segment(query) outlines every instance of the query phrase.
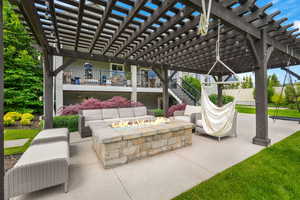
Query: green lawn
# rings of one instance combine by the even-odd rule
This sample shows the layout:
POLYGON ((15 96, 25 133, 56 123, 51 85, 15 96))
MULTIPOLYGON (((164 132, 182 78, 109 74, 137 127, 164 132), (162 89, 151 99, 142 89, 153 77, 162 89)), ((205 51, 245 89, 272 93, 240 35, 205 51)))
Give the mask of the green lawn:
MULTIPOLYGON (((298 110, 283 109, 279 109, 278 112, 277 116, 292 117, 300 118, 300 112, 296 111, 298 110)), ((237 105, 236 108, 237 109, 239 113, 254 114, 256 113, 256 109, 253 107, 237 105)), ((269 109, 268 112, 269 115, 272 116, 276 115, 276 109, 269 109)))
POLYGON ((240 163, 220 173, 208 180, 198 185, 186 192, 173 199, 176 200, 277 200, 300 199, 300 131, 270 147, 263 150, 255 155, 240 163))
POLYGON ((9 148, 4 149, 4 154, 6 155, 10 155, 14 154, 23 153, 29 146, 32 140, 40 131, 39 129, 5 129, 4 132, 4 140, 11 140, 18 139, 29 138, 29 140, 25 145, 21 147, 17 147, 9 148))

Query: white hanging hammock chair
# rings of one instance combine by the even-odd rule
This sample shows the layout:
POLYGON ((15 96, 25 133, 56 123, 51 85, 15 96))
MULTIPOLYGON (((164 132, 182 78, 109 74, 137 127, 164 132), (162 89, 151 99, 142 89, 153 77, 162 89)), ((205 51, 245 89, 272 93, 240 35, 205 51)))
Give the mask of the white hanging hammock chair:
MULTIPOLYGON (((233 84, 240 83, 239 79, 235 72, 228 67, 225 63, 220 60, 220 31, 221 29, 220 24, 219 20, 218 29, 218 38, 216 44, 216 60, 214 64, 207 74, 207 78, 218 63, 223 66, 233 74, 237 81, 233 81, 225 82, 227 81, 213 82, 202 82, 201 87, 201 108, 202 120, 201 118, 202 127, 205 133, 206 134, 220 138, 225 136, 234 135, 236 136, 236 123, 237 113, 235 109, 236 102, 236 98, 234 100, 234 101, 220 107, 216 106, 213 102, 210 101, 209 96, 207 92, 207 85, 218 84, 233 84)), ((235 98, 239 94, 240 90, 238 88, 235 98)))

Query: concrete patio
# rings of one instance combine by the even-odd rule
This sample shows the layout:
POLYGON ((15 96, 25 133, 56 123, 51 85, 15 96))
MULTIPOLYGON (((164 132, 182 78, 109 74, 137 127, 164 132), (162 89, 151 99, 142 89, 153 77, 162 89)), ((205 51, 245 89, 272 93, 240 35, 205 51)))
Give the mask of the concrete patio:
MULTIPOLYGON (((214 139, 208 137, 195 135, 193 138, 193 145, 188 147, 159 155, 146 159, 133 162, 126 165, 111 169, 105 170, 97 158, 91 147, 91 141, 89 138, 85 139, 81 139, 78 133, 72 133, 71 138, 71 155, 70 178, 69 193, 63 193, 63 187, 59 186, 11 199, 26 200, 67 200, 82 199, 127 200, 168 200, 189 189, 195 185, 211 177, 229 167, 245 159, 264 148, 251 143, 252 139, 255 135, 255 115, 239 114, 238 119, 238 138, 230 138, 224 139, 219 143, 214 139)), ((269 119, 269 133, 273 143, 280 141, 300 129, 299 124, 295 122, 283 121, 276 121, 275 123, 269 119)))

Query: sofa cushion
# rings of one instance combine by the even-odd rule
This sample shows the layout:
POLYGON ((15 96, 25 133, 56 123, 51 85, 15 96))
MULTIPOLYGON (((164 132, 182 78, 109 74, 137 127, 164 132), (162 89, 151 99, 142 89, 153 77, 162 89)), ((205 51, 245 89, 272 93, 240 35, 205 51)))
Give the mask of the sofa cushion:
POLYGON ((202 128, 203 127, 202 120, 197 120, 196 123, 197 127, 201 127, 202 128))
POLYGON ((64 141, 59 141, 55 142, 47 143, 32 145, 26 150, 18 161, 15 165, 15 167, 24 166, 24 165, 33 164, 38 162, 49 161, 55 159, 66 159, 67 162, 69 162, 69 149, 68 142, 64 141))
POLYGON ((63 140, 68 141, 69 137, 69 132, 67 128, 55 128, 53 129, 46 129, 42 131, 32 140, 32 144, 47 143, 45 142, 59 141, 63 140))
POLYGON ((112 109, 104 109, 102 110, 103 118, 104 119, 110 119, 119 118, 118 109, 114 108, 110 108, 112 109))
POLYGON ((103 119, 102 109, 92 109, 88 110, 82 110, 82 114, 85 118, 86 121, 99 120, 103 119))
POLYGON ((174 119, 177 120, 187 122, 191 122, 191 118, 188 116, 175 116, 174 119))
POLYGON ((143 116, 147 115, 147 111, 146 107, 142 106, 143 107, 135 107, 133 108, 135 116, 137 117, 138 116, 143 116))
POLYGON ((122 118, 134 117, 135 116, 134 113, 133 108, 119 108, 119 117, 122 118))
POLYGON ((186 105, 185 112, 184 110, 184 115, 189 116, 194 113, 201 113, 201 106, 196 106, 186 105))

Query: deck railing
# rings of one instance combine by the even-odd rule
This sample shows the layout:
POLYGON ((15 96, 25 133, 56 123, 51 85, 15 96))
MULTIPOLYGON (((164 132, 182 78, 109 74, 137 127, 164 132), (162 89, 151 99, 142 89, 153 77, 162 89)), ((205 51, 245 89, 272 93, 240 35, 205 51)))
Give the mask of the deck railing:
MULTIPOLYGON (((90 71, 83 70, 77 71, 64 71, 63 74, 63 84, 86 85, 91 85, 110 86, 114 86, 131 87, 132 85, 131 79, 132 75, 131 72, 118 71, 102 70, 94 69, 90 71)), ((140 87, 151 87, 156 88, 161 87, 160 81, 157 77, 153 78, 148 77, 147 73, 143 72, 138 72, 137 75, 137 86, 140 87)))

